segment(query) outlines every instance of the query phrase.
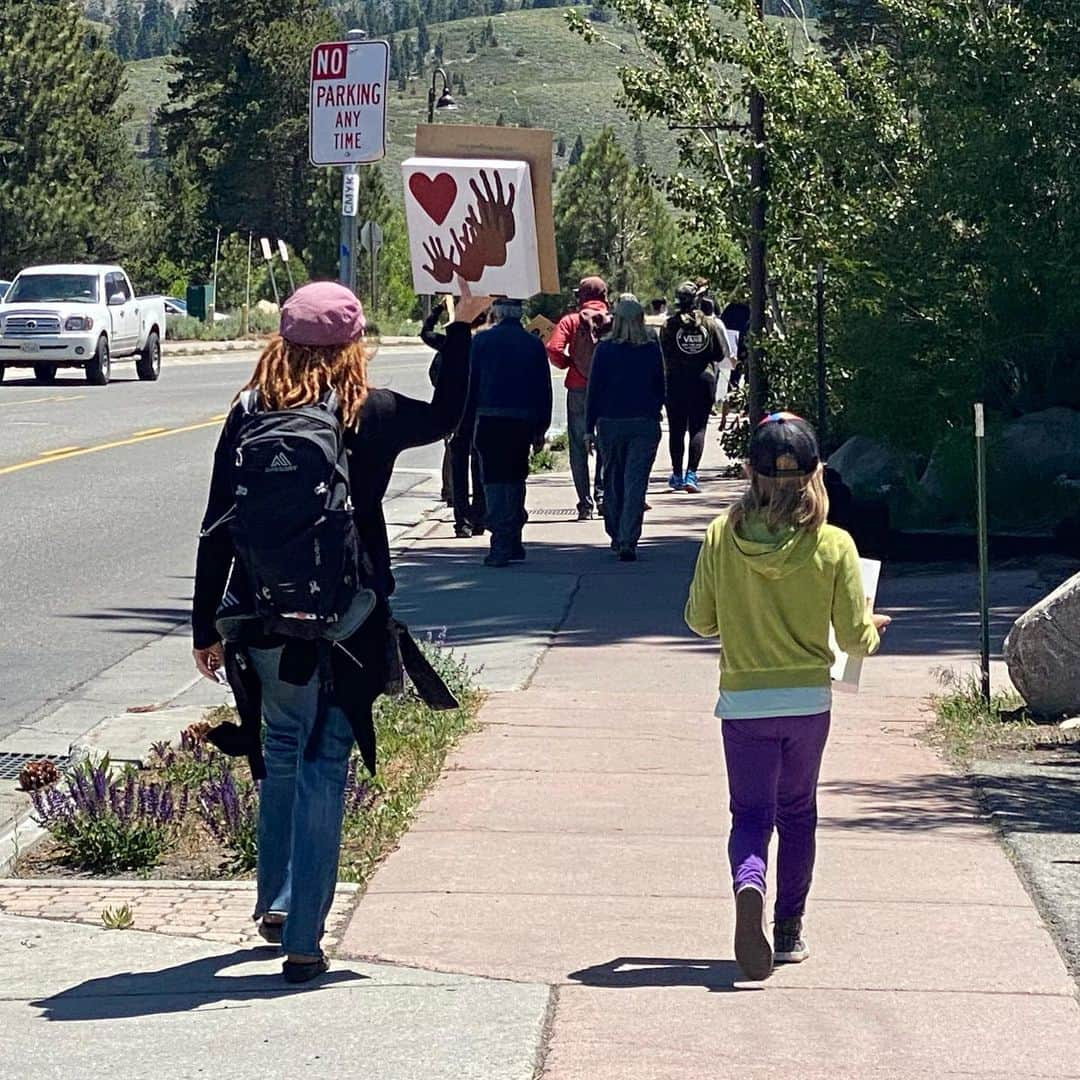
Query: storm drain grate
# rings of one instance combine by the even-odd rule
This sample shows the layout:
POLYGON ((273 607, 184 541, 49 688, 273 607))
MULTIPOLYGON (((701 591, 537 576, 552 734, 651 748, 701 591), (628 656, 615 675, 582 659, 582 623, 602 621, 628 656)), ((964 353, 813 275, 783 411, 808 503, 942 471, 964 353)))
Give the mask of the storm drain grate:
POLYGON ((577 509, 543 508, 528 511, 530 520, 546 519, 551 520, 572 519, 577 517, 577 509))
POLYGON ((17 780, 20 772, 25 765, 33 761, 49 761, 56 765, 61 770, 69 764, 69 758, 65 755, 20 753, 12 752, 0 752, 0 780, 17 780))

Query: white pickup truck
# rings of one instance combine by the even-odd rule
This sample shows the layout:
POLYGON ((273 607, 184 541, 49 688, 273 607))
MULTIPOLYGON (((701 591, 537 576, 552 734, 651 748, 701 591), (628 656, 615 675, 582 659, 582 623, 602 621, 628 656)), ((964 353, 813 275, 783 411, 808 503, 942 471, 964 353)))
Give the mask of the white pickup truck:
POLYGON ((0 380, 8 367, 32 367, 39 383, 52 383, 59 367, 83 367, 88 384, 107 385, 114 359, 134 358, 139 380, 157 381, 161 365, 161 345, 166 327, 163 299, 135 297, 128 275, 118 266, 74 264, 25 268, 16 278, 0 305, 0 380))

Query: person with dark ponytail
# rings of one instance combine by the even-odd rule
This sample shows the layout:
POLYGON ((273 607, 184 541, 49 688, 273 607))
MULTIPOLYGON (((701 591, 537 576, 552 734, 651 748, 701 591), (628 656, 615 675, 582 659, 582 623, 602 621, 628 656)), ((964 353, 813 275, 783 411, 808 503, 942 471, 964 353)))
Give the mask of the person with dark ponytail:
POLYGON ((669 490, 697 493, 701 490, 697 473, 704 449, 707 424, 715 400, 718 366, 730 353, 726 338, 713 318, 707 317, 696 306, 700 290, 692 282, 685 282, 676 292, 677 311, 667 319, 660 333, 666 380, 666 404, 669 426, 669 443, 672 471, 669 480, 669 490), (689 449, 685 474, 682 468, 689 434, 689 449))

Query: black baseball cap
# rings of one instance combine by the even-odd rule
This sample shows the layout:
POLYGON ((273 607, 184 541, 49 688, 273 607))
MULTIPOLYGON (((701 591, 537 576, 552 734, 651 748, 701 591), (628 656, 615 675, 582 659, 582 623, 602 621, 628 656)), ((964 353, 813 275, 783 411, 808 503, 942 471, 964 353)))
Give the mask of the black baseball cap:
POLYGON ((754 472, 766 477, 779 478, 803 477, 813 474, 820 464, 820 455, 815 433, 809 422, 790 412, 777 412, 763 418, 752 436, 749 449, 749 465, 754 472))

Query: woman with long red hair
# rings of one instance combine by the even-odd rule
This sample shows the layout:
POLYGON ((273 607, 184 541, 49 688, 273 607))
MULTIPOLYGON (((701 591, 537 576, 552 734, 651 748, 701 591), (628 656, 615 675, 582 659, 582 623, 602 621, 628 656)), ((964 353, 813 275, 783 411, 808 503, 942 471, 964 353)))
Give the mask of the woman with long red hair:
MULTIPOLYGON (((369 385, 364 311, 349 289, 334 283, 314 283, 298 289, 282 307, 280 334, 270 341, 228 416, 215 453, 210 492, 198 550, 192 620, 195 665, 205 677, 217 680, 224 671, 235 692, 242 725, 221 725, 210 738, 226 752, 246 754, 260 783, 256 917, 263 938, 284 945, 286 980, 300 983, 323 973, 328 965, 320 944, 336 881, 348 760, 356 741, 370 770, 376 765, 371 706, 388 684, 397 633, 388 608, 394 584, 382 505, 396 458, 405 449, 439 441, 458 427, 468 390, 471 323, 489 306, 489 299, 463 296, 447 329, 440 378, 430 403, 369 385), (238 507, 247 492, 236 473, 254 453, 247 437, 253 423, 284 424, 279 430, 294 433, 312 418, 334 432, 349 483, 340 485, 341 507, 353 512, 341 525, 355 554, 355 582, 347 575, 349 603, 322 637, 301 621, 319 616, 288 610, 271 611, 269 587, 257 589, 238 507)), ((273 519, 252 544, 269 543, 265 534, 286 533, 293 507, 285 494, 299 474, 293 460, 278 452, 261 471, 263 482, 277 469, 281 476, 280 522, 273 519)), ((336 495, 334 479, 313 489, 330 500, 336 495)), ((316 540, 313 560, 325 572, 325 552, 316 540)), ((326 514, 313 523, 326 528, 326 514)))

